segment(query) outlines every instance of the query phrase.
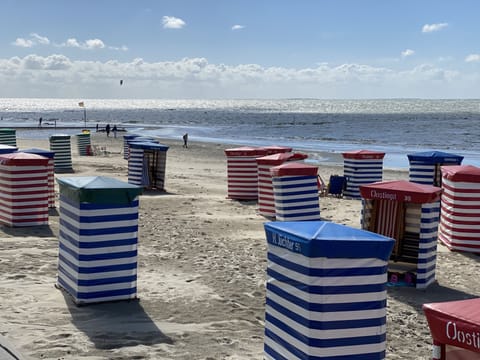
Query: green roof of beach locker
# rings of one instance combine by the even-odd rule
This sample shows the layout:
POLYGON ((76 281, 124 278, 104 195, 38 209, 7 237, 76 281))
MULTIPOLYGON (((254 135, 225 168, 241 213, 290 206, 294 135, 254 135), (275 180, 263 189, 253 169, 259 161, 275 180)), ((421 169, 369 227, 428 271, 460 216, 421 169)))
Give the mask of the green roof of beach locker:
POLYGON ((75 202, 83 203, 106 204, 130 204, 136 197, 142 193, 142 188, 113 178, 101 176, 86 176, 84 177, 66 177, 57 179, 60 189, 60 194, 75 202))

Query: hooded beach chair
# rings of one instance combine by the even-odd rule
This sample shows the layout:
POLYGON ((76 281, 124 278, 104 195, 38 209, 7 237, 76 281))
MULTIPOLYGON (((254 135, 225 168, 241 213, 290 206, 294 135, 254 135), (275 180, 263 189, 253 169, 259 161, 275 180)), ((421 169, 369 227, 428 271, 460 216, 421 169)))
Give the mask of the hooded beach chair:
POLYGON ((327 193, 333 195, 337 197, 342 197, 345 189, 347 180, 345 176, 333 175, 331 175, 329 180, 328 189, 327 193))

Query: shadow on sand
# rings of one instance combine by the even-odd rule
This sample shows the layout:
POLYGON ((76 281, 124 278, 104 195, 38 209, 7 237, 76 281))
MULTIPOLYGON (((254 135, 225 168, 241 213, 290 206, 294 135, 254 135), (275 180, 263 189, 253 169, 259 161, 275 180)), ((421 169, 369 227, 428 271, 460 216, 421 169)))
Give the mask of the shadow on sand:
POLYGON ((71 314, 73 323, 80 331, 84 332, 95 345, 96 349, 114 349, 129 346, 161 344, 159 343, 173 344, 173 340, 161 331, 146 313, 141 305, 139 300, 130 300, 92 304, 81 306, 76 306, 70 295, 63 290, 61 290, 64 297, 66 304, 71 314))

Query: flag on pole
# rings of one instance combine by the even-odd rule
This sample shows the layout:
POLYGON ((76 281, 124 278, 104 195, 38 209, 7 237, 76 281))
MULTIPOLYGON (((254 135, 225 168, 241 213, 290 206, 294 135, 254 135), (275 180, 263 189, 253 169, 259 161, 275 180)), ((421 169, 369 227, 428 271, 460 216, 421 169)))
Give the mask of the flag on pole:
POLYGON ((80 102, 77 104, 81 107, 84 107, 84 102, 82 102, 84 101, 80 102))

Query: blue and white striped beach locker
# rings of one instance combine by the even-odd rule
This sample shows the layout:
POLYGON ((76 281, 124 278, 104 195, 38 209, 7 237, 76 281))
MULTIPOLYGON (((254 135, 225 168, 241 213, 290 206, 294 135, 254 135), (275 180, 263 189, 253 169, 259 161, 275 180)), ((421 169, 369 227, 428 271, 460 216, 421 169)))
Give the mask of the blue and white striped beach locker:
POLYGON ((8 145, 2 144, 0 144, 0 154, 6 154, 15 152, 19 149, 15 146, 8 145))
POLYGON ((360 185, 369 184, 375 182, 382 181, 383 173, 383 159, 386 153, 366 150, 359 150, 355 151, 351 151, 342 153, 344 160, 344 175, 347 179, 347 184, 344 193, 344 198, 361 199, 359 188, 360 185))
POLYGON ((275 216, 277 221, 295 221, 320 220, 319 190, 318 187, 318 167, 306 164, 293 162, 270 168, 274 196, 275 208, 275 216))
POLYGON ((59 256, 57 284, 72 296, 77 305, 136 298, 137 282, 138 207, 139 203, 138 197, 141 193, 141 188, 116 179, 100 176, 91 177, 66 177, 57 179, 60 189, 59 256))
POLYGON ((376 360, 385 358, 386 344, 386 303, 387 263, 394 244, 393 239, 369 232, 329 222, 319 221, 310 222, 270 222, 265 224, 266 237, 268 244, 268 260, 267 269, 264 355, 266 359, 284 360, 305 359, 363 359, 376 360))
POLYGON ((275 218, 275 206, 271 172, 270 171, 271 167, 278 166, 289 161, 301 161, 307 158, 308 155, 300 153, 285 152, 283 153, 279 153, 257 158, 258 178, 258 202, 259 206, 258 211, 260 215, 275 218))
POLYGON ((414 274, 416 278, 414 285, 418 289, 426 288, 435 281, 437 249, 437 240, 440 212, 440 199, 442 188, 402 180, 380 182, 361 186, 360 189, 363 200, 362 219, 362 228, 397 240, 392 253, 391 269, 395 269, 397 261, 402 265, 397 267, 414 274))
POLYGON ((123 146, 124 153, 123 155, 124 159, 128 160, 129 154, 129 142, 132 142, 135 138, 140 137, 140 135, 134 134, 128 134, 123 136, 124 140, 124 148, 123 146))
POLYGON ((55 153, 54 160, 54 169, 55 173, 73 172, 72 164, 70 135, 64 134, 55 134, 50 136, 49 140, 50 144, 50 150, 55 153))
POLYGON ((407 155, 410 164, 409 173, 409 180, 412 182, 441 187, 441 178, 442 180, 441 166, 446 165, 461 165, 464 157, 458 155, 437 151, 429 151, 425 152, 419 152, 407 155))
POLYGON ((91 155, 91 141, 90 132, 87 130, 79 134, 76 134, 77 144, 77 148, 79 156, 86 156, 91 155))
POLYGON ((12 146, 16 146, 16 129, 12 129, 2 128, 4 129, 0 129, 0 144, 2 144, 12 146))
POLYGON ((128 161, 128 181, 129 183, 149 189, 161 190, 165 190, 165 179, 167 152, 169 147, 164 145, 151 142, 133 142, 129 144, 129 149, 130 155, 128 161))
POLYGON ((30 148, 28 149, 22 149, 21 152, 39 155, 48 158, 48 166, 47 164, 48 172, 48 200, 49 208, 55 208, 55 194, 54 171, 54 157, 55 153, 51 151, 37 148, 30 148))

